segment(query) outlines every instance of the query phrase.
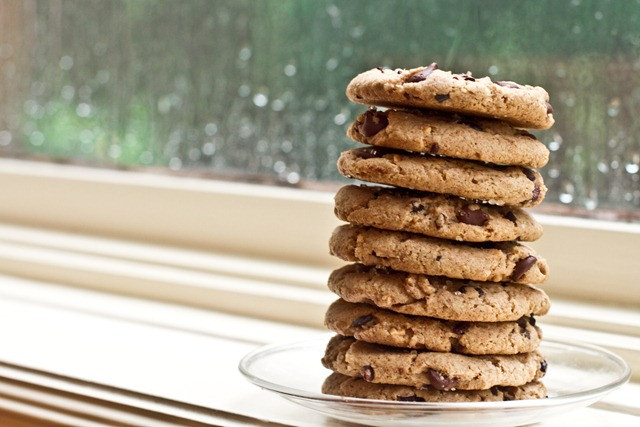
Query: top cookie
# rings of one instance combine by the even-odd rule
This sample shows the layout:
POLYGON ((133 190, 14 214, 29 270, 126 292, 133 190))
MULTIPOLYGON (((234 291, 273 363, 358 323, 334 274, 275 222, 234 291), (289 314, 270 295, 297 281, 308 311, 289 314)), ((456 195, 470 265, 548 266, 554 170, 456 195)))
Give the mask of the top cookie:
POLYGON ((503 121, 482 119, 464 116, 422 111, 400 111, 396 110, 380 111, 371 109, 356 118, 349 128, 347 134, 352 139, 359 142, 372 145, 441 155, 449 157, 487 162, 498 164, 527 166, 535 168, 542 167, 547 163, 549 154, 547 147, 528 132, 514 127, 503 121))
POLYGON ((436 62, 431 65, 408 70, 402 69, 393 70, 378 68, 367 71, 356 76, 348 85, 346 95, 352 101, 361 104, 388 107, 412 107, 430 109, 502 119, 518 127, 538 129, 548 129, 554 124, 553 109, 548 102, 549 98, 548 93, 541 87, 524 86, 510 81, 494 82, 488 77, 474 78, 469 74, 455 74, 448 71, 439 70, 436 62))

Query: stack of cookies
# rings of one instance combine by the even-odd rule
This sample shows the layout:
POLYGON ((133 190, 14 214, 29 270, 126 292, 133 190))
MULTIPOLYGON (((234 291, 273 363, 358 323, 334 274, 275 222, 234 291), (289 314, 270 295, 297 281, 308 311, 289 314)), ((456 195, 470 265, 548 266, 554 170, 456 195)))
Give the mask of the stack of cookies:
POLYGON ((552 109, 545 89, 442 71, 435 65, 408 70, 373 69, 355 77, 346 90, 350 101, 375 107, 358 117, 348 130, 349 137, 368 146, 343 152, 337 164, 341 175, 384 186, 344 186, 336 195, 335 215, 350 224, 338 227, 330 239, 331 254, 352 263, 331 273, 328 287, 340 297, 327 311, 325 325, 338 334, 329 341, 322 363, 334 372, 324 382, 323 393, 355 397, 403 401, 486 401, 542 398, 547 392, 540 380, 547 368, 543 355, 537 350, 542 336, 533 316, 546 314, 550 304, 547 295, 537 287, 547 277, 547 263, 521 241, 534 241, 542 235, 542 227, 523 209, 539 204, 547 193, 541 175, 533 169, 544 166, 549 158, 546 147, 523 128, 546 129, 553 125, 552 109))

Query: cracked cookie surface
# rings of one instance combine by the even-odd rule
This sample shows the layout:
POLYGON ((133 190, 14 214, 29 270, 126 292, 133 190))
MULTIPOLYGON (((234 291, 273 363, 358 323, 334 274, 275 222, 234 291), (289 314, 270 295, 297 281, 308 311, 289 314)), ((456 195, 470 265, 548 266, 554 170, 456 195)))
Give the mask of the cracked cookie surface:
POLYGON ((548 394, 546 388, 540 381, 535 381, 519 386, 495 386, 488 390, 470 390, 448 391, 437 390, 432 387, 418 388, 407 386, 371 383, 359 378, 346 376, 338 373, 333 373, 323 382, 322 393, 347 397, 412 402, 477 402, 500 401, 519 400, 543 398, 548 394))
POLYGON ((418 234, 356 226, 348 224, 337 227, 332 234, 329 245, 331 254, 346 261, 357 262, 370 266, 386 267, 405 272, 479 281, 525 283, 542 283, 546 278, 548 268, 545 260, 540 258, 531 248, 516 242, 493 242, 473 244, 433 238, 418 234))
POLYGON ((512 82, 494 82, 488 77, 476 78, 466 74, 457 74, 438 69, 438 65, 434 63, 428 66, 411 69, 398 69, 394 70, 378 68, 361 73, 351 80, 345 93, 352 102, 373 106, 409 108, 420 108, 502 119, 517 127, 539 129, 548 129, 554 124, 553 109, 549 103, 548 93, 542 87, 523 85, 512 82))
POLYGON ((335 196, 335 214, 339 219, 353 224, 391 230, 412 232, 445 239, 473 242, 496 241, 535 241, 542 236, 542 226, 529 214, 521 208, 494 206, 456 197, 394 188, 349 185, 341 188, 335 196))
POLYGON ((356 264, 350 264, 332 272, 328 281, 329 289, 346 301, 354 303, 367 303, 399 313, 457 321, 490 322, 517 321, 524 316, 547 314, 551 303, 545 292, 532 285, 523 284, 478 282, 406 273, 356 264))
POLYGON ((451 353, 445 353, 399 349, 371 344, 338 335, 329 340, 322 362, 325 367, 346 376, 363 378, 367 382, 402 385, 421 387, 428 385, 439 390, 484 390, 496 386, 518 386, 534 381, 545 375, 546 363, 542 355, 538 351, 514 355, 490 355, 470 356, 451 353))
POLYGON ((349 302, 339 299, 330 306, 325 317, 325 327, 343 336, 350 336, 360 341, 395 347, 466 354, 514 354, 530 352, 538 348, 542 335, 533 317, 521 317, 518 321, 504 322, 472 322, 450 321, 421 316, 408 316, 367 304, 349 302))
POLYGON ((342 152, 338 160, 338 172, 349 178, 356 178, 360 180, 410 189, 458 196, 469 199, 486 201, 491 204, 525 207, 535 206, 543 200, 547 190, 540 174, 532 169, 518 166, 498 166, 469 161, 447 158, 376 147, 365 147, 342 152))
POLYGON ((533 135, 523 130, 515 128, 505 122, 458 115, 448 115, 431 112, 389 110, 385 111, 369 110, 356 118, 347 131, 347 135, 355 141, 376 146, 434 154, 450 157, 507 165, 518 165, 536 168, 543 167, 548 161, 549 149, 533 135))

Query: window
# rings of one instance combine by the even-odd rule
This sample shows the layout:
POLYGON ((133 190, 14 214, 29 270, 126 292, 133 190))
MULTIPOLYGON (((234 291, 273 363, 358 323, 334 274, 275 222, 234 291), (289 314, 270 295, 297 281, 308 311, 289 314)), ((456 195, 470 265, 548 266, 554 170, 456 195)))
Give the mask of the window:
POLYGON ((537 133, 553 153, 543 172, 549 190, 544 212, 638 221, 640 204, 640 129, 635 122, 639 112, 640 10, 635 2, 571 1, 548 0, 532 3, 462 1, 457 8, 440 1, 405 1, 401 6, 383 1, 193 1, 182 7, 159 1, 64 1, 8 2, 2 6, 5 23, 0 46, 0 64, 4 78, 0 147, 4 153, 29 158, 52 158, 92 164, 128 166, 211 174, 219 178, 308 187, 320 182, 346 182, 334 169, 338 153, 354 145, 344 135, 345 128, 363 107, 350 104, 343 95, 347 81, 359 71, 377 66, 410 67, 436 60, 443 68, 540 85, 550 91, 557 124, 549 131, 537 133))

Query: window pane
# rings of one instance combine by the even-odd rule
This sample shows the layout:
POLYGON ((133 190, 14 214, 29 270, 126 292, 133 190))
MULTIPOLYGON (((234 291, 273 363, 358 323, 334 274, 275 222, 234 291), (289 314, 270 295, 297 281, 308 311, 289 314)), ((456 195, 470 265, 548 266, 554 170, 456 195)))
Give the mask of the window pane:
POLYGON ((609 216, 637 217, 640 206, 640 54, 640 3, 633 1, 542 0, 536 1, 389 1, 249 0, 171 2, 154 0, 123 1, 15 0, 0 2, 0 75, 0 149, 7 155, 79 160, 104 165, 150 166, 182 171, 207 171, 226 177, 301 186, 312 182, 343 182, 334 165, 340 152, 355 145, 345 137, 345 128, 364 107, 350 104, 343 95, 347 83, 356 73, 376 66, 411 67, 438 61, 442 68, 543 86, 550 92, 557 122, 552 130, 536 133, 552 151, 550 163, 542 171, 548 187, 547 205, 570 206, 574 215, 595 210, 609 216))

